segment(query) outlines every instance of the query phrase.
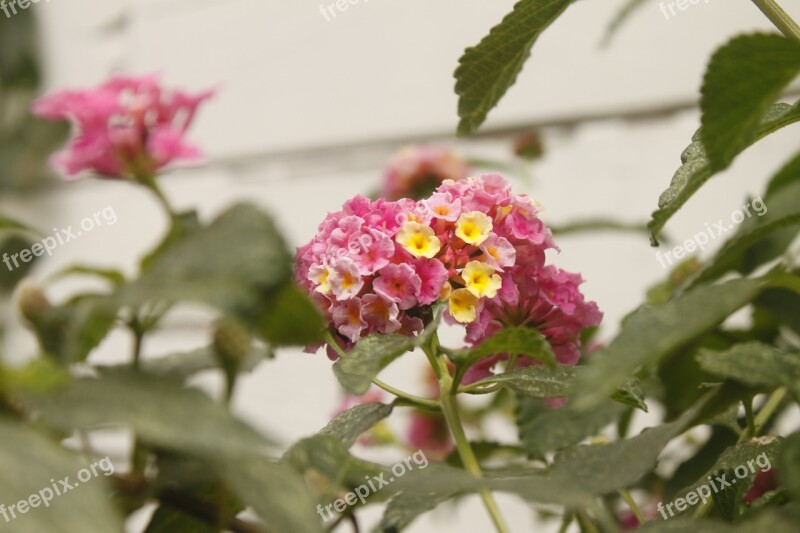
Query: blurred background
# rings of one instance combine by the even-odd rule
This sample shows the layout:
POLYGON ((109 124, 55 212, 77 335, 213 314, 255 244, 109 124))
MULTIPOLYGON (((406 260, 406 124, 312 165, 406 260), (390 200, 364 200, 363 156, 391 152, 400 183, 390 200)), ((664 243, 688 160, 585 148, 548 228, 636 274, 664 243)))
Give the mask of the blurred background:
MULTIPOLYGON (((58 248, 53 256, 36 264, 28 274, 37 281, 70 264, 91 262, 135 273, 138 258, 161 238, 167 224, 159 208, 142 189, 125 183, 87 179, 69 184, 48 173, 43 161, 64 137, 64 130, 32 121, 25 112, 31 98, 50 89, 98 84, 112 73, 159 73, 168 86, 194 91, 215 87, 218 95, 202 109, 190 137, 206 149, 207 163, 196 168, 175 170, 161 180, 164 189, 177 208, 195 207, 208 218, 234 201, 253 201, 273 213, 293 246, 309 241, 322 218, 351 196, 378 189, 390 154, 409 143, 449 144, 471 160, 489 161, 480 170, 501 170, 516 187, 543 203, 545 222, 558 226, 580 219, 603 217, 630 223, 646 222, 680 162, 679 156, 700 123, 695 103, 709 53, 735 33, 772 28, 749 0, 710 0, 670 14, 655 0, 645 3, 607 46, 601 46, 607 27, 626 0, 578 2, 542 37, 519 80, 474 139, 455 140, 456 102, 452 73, 464 48, 477 42, 513 7, 513 0, 362 0, 343 10, 326 8, 334 0, 43 0, 11 17, 0 11, 0 210, 43 230, 63 228, 110 206, 119 219, 58 248), (544 156, 530 164, 521 164, 512 151, 515 138, 531 129, 537 131, 545 144, 544 156)), ((287 444, 316 431, 326 423, 342 399, 327 357, 298 352, 285 351, 244 379, 235 398, 235 410, 256 427, 287 444)), ((601 338, 612 336, 623 316, 641 302, 646 289, 666 275, 644 233, 594 232, 560 236, 559 267, 584 274, 584 290, 606 313, 601 338)), ((682 242, 741 207, 784 162, 781 158, 800 141, 800 129, 787 128, 740 156, 733 168, 713 179, 666 227, 673 242, 682 242)), ((210 315, 201 309, 181 309, 144 349, 151 356, 207 345, 210 315)), ((421 518, 411 531, 485 531, 490 523, 475 499, 466 498, 453 516, 447 508, 421 518)), ((35 344, 7 299, 2 312, 5 350, 12 362, 21 362, 35 353, 35 344)), ((386 381, 421 394, 423 358, 407 357, 387 370, 386 381)), ((501 495, 500 503, 515 531, 548 530, 526 505, 501 495)), ((92 355, 96 361, 125 361, 130 338, 120 330, 92 355)), ((69 296, 83 280, 55 283, 50 293, 54 301, 69 296)), ((495 440, 514 441, 514 428, 498 420, 495 440)), ((216 375, 199 376, 196 384, 213 392, 220 390, 216 375)), ((130 522, 130 532, 140 531, 147 518, 145 511, 130 522)), ((111 436, 99 445, 121 449, 125 443, 111 436)), ((377 508, 364 512, 367 525, 381 515, 377 508)), ((789 13, 800 18, 800 6, 786 2, 789 13)), ((461 340, 455 330, 446 340, 455 347, 461 340)))

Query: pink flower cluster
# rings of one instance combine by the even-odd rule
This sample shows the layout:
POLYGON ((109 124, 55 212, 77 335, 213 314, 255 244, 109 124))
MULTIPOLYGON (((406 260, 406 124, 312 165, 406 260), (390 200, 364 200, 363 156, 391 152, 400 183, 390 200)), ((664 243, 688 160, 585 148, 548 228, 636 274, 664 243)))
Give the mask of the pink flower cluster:
POLYGON ((200 104, 212 96, 211 90, 195 95, 163 89, 154 75, 139 77, 115 77, 95 88, 76 91, 62 91, 43 97, 34 103, 33 112, 36 116, 51 120, 70 120, 77 131, 66 149, 54 156, 53 163, 57 169, 72 177, 86 170, 112 178, 153 177, 157 170, 178 159, 191 160, 201 156, 199 149, 185 139, 186 131, 191 124, 200 104))
POLYGON ((470 168, 464 159, 450 148, 442 146, 426 145, 405 147, 396 153, 390 160, 385 173, 384 181, 380 193, 382 198, 390 200, 397 200, 403 198, 422 199, 426 197, 444 181, 448 179, 457 180, 465 178, 470 174, 470 168))
MULTIPOLYGON (((373 201, 358 196, 345 203, 342 211, 327 215, 314 239, 297 251, 297 279, 320 304, 336 337, 345 349, 368 334, 399 332, 410 336, 422 330, 429 306, 438 301, 447 302, 446 319, 466 325, 468 342, 476 344, 505 326, 531 325, 549 339, 560 362, 573 365, 579 356, 579 335, 582 329, 599 324, 602 316, 594 302, 586 302, 578 288, 582 277, 545 265, 545 250, 555 247, 549 230, 537 216, 538 209, 527 196, 512 194, 509 184, 498 174, 487 174, 478 178, 445 182, 426 200, 373 201)), ((499 355, 482 362, 469 377, 476 380, 504 356, 499 355)))

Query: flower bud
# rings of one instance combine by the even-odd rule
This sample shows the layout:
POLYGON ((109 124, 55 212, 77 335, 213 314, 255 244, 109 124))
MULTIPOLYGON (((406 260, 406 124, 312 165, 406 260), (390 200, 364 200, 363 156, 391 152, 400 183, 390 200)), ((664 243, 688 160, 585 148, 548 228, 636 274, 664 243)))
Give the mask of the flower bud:
POLYGON ((35 322, 51 309, 51 305, 46 296, 40 287, 31 282, 27 281, 21 284, 17 298, 20 311, 23 316, 30 322, 35 322))
POLYGON ((238 320, 228 317, 216 321, 213 339, 213 345, 215 353, 226 366, 230 364, 237 366, 248 357, 251 351, 252 341, 252 336, 238 320))
POLYGON ((536 131, 528 131, 517 136, 514 141, 514 153, 519 157, 526 160, 531 161, 541 158, 544 152, 544 149, 541 137, 536 131))

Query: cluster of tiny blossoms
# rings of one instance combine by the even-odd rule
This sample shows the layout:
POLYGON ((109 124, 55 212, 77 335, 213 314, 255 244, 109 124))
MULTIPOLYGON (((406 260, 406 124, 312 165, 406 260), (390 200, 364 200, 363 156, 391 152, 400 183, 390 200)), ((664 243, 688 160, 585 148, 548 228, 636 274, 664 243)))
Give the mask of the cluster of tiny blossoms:
POLYGON ((444 182, 427 200, 371 201, 359 195, 344 204, 343 210, 327 215, 314 239, 298 250, 297 280, 312 294, 326 312, 331 330, 346 349, 371 332, 413 335, 423 329, 430 305, 439 300, 447 302, 446 319, 467 326, 467 339, 474 344, 501 328, 512 325, 531 325, 549 338, 560 361, 573 365, 578 355, 580 330, 598 324, 602 316, 593 302, 586 302, 578 289, 582 278, 545 265, 545 250, 555 247, 549 230, 537 216, 538 209, 527 196, 512 194, 509 184, 498 174, 488 174, 478 178, 444 182))
POLYGON ((201 157, 200 150, 184 138, 201 103, 212 96, 211 90, 195 95, 162 88, 155 75, 139 77, 117 76, 94 88, 82 90, 67 90, 48 95, 35 102, 32 113, 42 118, 57 121, 71 121, 75 128, 75 135, 65 150, 55 155, 52 161, 55 167, 70 177, 86 171, 113 178, 152 177, 157 171, 175 160, 191 160, 201 157))

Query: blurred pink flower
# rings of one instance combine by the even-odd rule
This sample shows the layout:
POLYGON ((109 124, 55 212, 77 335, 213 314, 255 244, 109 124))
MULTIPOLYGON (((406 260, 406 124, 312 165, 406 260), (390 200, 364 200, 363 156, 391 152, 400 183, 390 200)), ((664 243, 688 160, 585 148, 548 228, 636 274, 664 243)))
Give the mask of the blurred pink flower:
POLYGON ((82 90, 65 90, 42 97, 34 103, 32 111, 36 116, 52 121, 71 121, 76 131, 66 149, 53 157, 54 167, 71 177, 87 170, 111 178, 152 178, 156 171, 177 160, 195 160, 201 156, 200 150, 185 139, 186 132, 192 122, 200 104, 212 96, 213 92, 209 91, 194 95, 162 88, 154 74, 140 77, 117 76, 94 88, 82 90))
POLYGON ((418 200, 426 197, 446 179, 457 180, 467 177, 470 173, 470 169, 465 160, 450 148, 440 146, 423 145, 405 147, 396 153, 391 159, 386 170, 380 193, 381 197, 390 200, 397 200, 403 198, 410 198, 418 200))

